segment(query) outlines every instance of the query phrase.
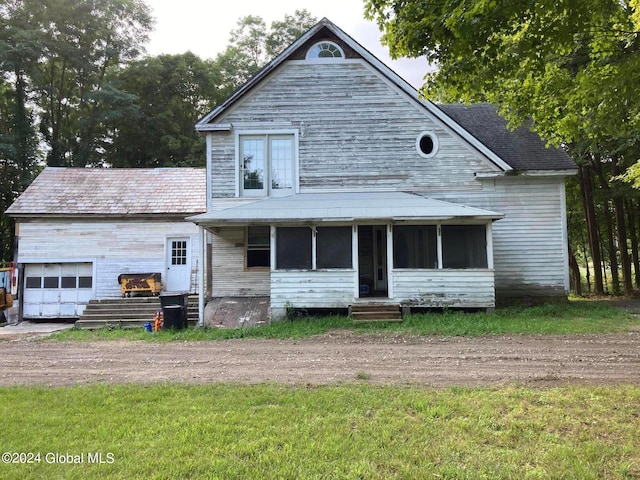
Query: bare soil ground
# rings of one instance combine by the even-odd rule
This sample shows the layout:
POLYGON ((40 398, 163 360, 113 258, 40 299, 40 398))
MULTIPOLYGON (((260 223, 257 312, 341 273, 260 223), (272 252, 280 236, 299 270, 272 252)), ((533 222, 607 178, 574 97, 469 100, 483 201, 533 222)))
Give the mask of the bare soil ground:
POLYGON ((303 340, 234 340, 215 342, 183 342, 159 343, 115 341, 89 343, 52 341, 28 337, 10 339, 0 342, 0 385, 69 385, 106 383, 110 384, 176 382, 202 384, 221 382, 242 383, 274 382, 299 385, 314 385, 358 382, 439 387, 518 384, 531 386, 640 384, 640 332, 610 335, 549 336, 433 337, 390 335, 362 335, 347 331, 336 331, 303 340))

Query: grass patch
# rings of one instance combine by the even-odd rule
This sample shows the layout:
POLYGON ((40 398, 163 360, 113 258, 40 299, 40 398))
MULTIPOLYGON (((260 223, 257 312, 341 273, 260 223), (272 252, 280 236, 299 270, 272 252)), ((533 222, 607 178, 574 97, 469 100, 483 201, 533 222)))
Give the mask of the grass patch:
POLYGON ((1 451, 41 453, 41 462, 29 464, 0 464, 1 479, 65 478, 160 479, 310 478, 378 479, 399 478, 510 478, 529 479, 547 478, 614 479, 637 478, 640 473, 640 419, 636 411, 640 398, 640 387, 577 387, 540 390, 514 387, 498 389, 454 389, 439 390, 403 387, 382 387, 361 384, 311 388, 270 385, 248 386, 180 386, 176 385, 37 388, 10 387, 0 390, 1 451), (83 455, 82 464, 47 463, 44 456, 48 453, 83 455), (104 464, 88 463, 88 454, 102 453, 104 464))
POLYGON ((145 332, 143 328, 137 329, 105 328, 91 331, 75 329, 66 330, 49 337, 55 339, 88 341, 121 339, 159 341, 189 341, 252 338, 297 339, 325 333, 337 329, 346 329, 363 333, 373 333, 388 332, 396 334, 466 336, 515 334, 593 334, 625 332, 640 329, 640 317, 629 314, 605 302, 598 302, 579 300, 563 304, 551 304, 534 307, 514 307, 499 309, 492 313, 464 313, 451 311, 407 316, 402 323, 364 323, 354 324, 349 318, 336 316, 317 318, 302 317, 260 326, 238 329, 194 328, 178 331, 145 332))

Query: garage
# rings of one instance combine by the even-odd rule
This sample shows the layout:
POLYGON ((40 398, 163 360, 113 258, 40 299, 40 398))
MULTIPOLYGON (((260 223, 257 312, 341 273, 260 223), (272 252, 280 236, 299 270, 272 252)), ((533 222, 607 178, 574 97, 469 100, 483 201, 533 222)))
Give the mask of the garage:
POLYGON ((25 264, 23 311, 23 318, 28 319, 78 318, 83 311, 88 302, 93 296, 93 263, 89 262, 47 263, 25 264))

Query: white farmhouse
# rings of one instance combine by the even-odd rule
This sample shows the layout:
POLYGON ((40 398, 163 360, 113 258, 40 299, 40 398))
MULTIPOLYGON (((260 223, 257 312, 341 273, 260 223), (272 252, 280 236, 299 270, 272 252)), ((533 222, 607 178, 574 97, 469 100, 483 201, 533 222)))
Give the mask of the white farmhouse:
POLYGON ((511 132, 491 105, 437 105, 421 98, 411 86, 330 21, 324 18, 195 125, 207 141, 207 213, 190 218, 210 234, 209 273, 202 272, 201 297, 209 283, 211 297, 268 297, 274 318, 291 309, 344 309, 373 304, 395 308, 438 307, 493 309, 496 304, 516 300, 554 300, 566 298, 569 290, 564 179, 576 172, 576 166, 562 150, 547 148, 539 138, 524 127, 511 132))

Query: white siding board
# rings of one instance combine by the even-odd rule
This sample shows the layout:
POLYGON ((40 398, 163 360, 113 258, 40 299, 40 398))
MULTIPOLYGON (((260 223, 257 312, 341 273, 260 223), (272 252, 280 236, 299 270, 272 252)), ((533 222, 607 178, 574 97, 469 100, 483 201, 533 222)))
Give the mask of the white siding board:
POLYGON ((495 306, 494 272, 490 270, 415 270, 395 269, 392 276, 394 285, 394 300, 406 305, 428 307, 477 308, 490 308, 495 306))
MULTIPOLYGON (((302 62, 289 62, 263 84, 248 94, 246 98, 224 115, 220 121, 232 124, 235 129, 272 129, 285 123, 296 127, 304 120, 306 127, 305 136, 300 138, 300 192, 316 189, 374 189, 378 188, 408 190, 420 187, 440 190, 447 188, 480 189, 481 185, 474 179, 474 172, 498 169, 493 164, 477 155, 465 144, 402 92, 375 73, 362 62, 339 62, 320 65, 302 62), (415 151, 415 139, 424 130, 434 131, 438 136, 441 148, 435 157, 426 160, 415 151), (351 173, 347 178, 342 174, 346 165, 351 173)), ((214 197, 233 196, 235 177, 233 146, 234 134, 220 133, 212 137, 212 181, 214 197)))
POLYGON ((212 289, 212 296, 216 297, 235 296, 269 296, 269 270, 245 270, 245 228, 239 228, 220 228, 212 236, 212 261, 211 265, 213 270, 212 289))
POLYGON ((271 304, 272 312, 282 312, 287 305, 297 308, 346 308, 353 302, 356 285, 354 272, 350 270, 288 271, 280 271, 276 270, 271 272, 271 304))
MULTIPOLYGON (((20 245, 18 262, 37 263, 46 263, 88 261, 95 263, 94 289, 97 298, 117 297, 121 295, 117 277, 122 273, 143 273, 160 272, 164 282, 165 272, 165 245, 167 237, 191 237, 191 268, 194 273, 199 266, 199 238, 197 226, 185 221, 166 222, 149 220, 127 221, 116 221, 60 220, 32 221, 21 222, 19 236, 20 245)), ((197 287, 194 283, 198 276, 192 275, 192 289, 197 287)))
POLYGON ((560 177, 546 178, 518 177, 506 177, 495 180, 495 188, 483 190, 479 192, 454 192, 434 196, 440 199, 487 209, 505 214, 505 218, 493 223, 493 236, 496 294, 498 298, 549 296, 566 296, 565 272, 568 267, 565 261, 564 251, 567 247, 563 233, 563 213, 561 203, 564 179, 560 177))

